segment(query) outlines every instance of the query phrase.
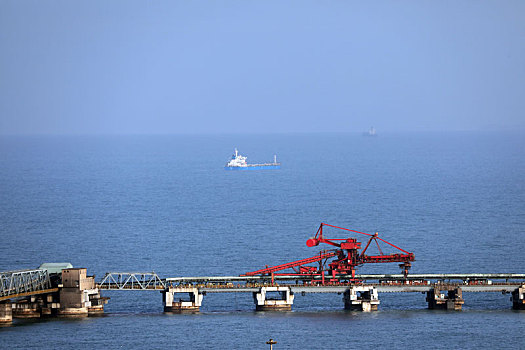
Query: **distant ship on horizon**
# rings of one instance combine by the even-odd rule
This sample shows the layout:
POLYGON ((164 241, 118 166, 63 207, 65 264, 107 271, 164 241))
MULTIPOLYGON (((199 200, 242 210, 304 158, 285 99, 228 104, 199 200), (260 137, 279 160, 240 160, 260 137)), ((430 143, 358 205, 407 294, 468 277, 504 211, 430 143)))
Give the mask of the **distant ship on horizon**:
POLYGON ((373 127, 372 127, 368 130, 369 131, 364 133, 364 136, 377 136, 376 131, 377 130, 373 127))
POLYGON ((274 155, 274 162, 272 163, 252 164, 248 164, 246 161, 247 157, 241 155, 235 147, 235 152, 232 156, 230 160, 225 166, 225 170, 242 170, 275 169, 280 169, 281 163, 277 162, 276 155, 274 155))

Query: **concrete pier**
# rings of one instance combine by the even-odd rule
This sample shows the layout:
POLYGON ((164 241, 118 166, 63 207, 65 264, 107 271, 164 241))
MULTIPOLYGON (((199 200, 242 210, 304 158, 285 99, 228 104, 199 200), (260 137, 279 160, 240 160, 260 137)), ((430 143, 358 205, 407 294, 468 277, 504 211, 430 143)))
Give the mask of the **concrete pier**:
POLYGON ((512 296, 511 299, 513 303, 513 309, 518 310, 525 310, 525 297, 524 299, 525 293, 525 284, 519 288, 512 292, 512 296))
POLYGON ((380 302, 378 296, 377 289, 373 287, 367 286, 356 286, 351 288, 344 292, 343 298, 344 304, 345 309, 350 310, 355 310, 367 312, 374 311, 378 311, 378 306, 380 302))
POLYGON ((307 274, 260 276, 216 276, 161 278, 155 273, 119 272, 107 273, 99 284, 95 284, 94 276, 86 276, 87 269, 67 267, 49 274, 47 270, 17 270, 0 273, 3 279, 11 281, 0 285, 0 323, 9 324, 14 317, 29 318, 52 316, 84 316, 102 314, 108 298, 101 297, 100 290, 129 291, 139 290, 160 292, 163 294, 164 312, 172 312, 199 311, 203 301, 203 296, 209 293, 251 293, 257 310, 291 310, 295 295, 305 295, 309 293, 324 293, 343 294, 344 307, 349 310, 372 311, 377 310, 380 303, 377 293, 427 293, 428 309, 461 310, 464 303, 463 292, 494 292, 512 295, 511 300, 513 309, 525 310, 525 274, 452 274, 372 275, 340 276, 340 281, 313 281, 311 276, 307 274), (355 277, 357 281, 348 281, 355 277))
POLYGON ((203 298, 203 294, 199 293, 198 288, 190 287, 170 287, 166 290, 161 292, 163 294, 164 312, 172 312, 199 311, 203 298), (180 294, 189 296, 185 299, 180 298, 180 294))
POLYGON ((58 301, 58 293, 54 292, 49 293, 45 293, 31 296, 11 302, 12 308, 12 317, 17 318, 38 318, 42 317, 55 316, 60 305, 58 301))
POLYGON ((21 300, 15 303, 12 312, 13 317, 18 318, 41 318, 41 312, 42 300, 39 298, 31 297, 28 299, 21 300))
POLYGON ((0 325, 5 324, 11 324, 12 322, 12 306, 11 302, 8 300, 0 303, 0 325))
POLYGON ((60 302, 60 308, 58 311, 58 316, 79 317, 84 317, 93 314, 98 314, 103 313, 103 306, 108 300, 101 297, 99 291, 95 286, 94 277, 86 275, 88 269, 82 268, 62 269, 62 287, 59 294, 60 302))
POLYGON ((426 300, 428 304, 428 309, 435 309, 454 310, 458 311, 462 310, 462 305, 464 304, 464 300, 462 296, 462 289, 456 286, 439 285, 435 285, 431 290, 427 292, 427 296, 426 300))
POLYGON ((98 289, 96 294, 89 294, 89 297, 91 306, 88 307, 88 316, 94 316, 103 315, 104 313, 104 305, 107 304, 109 298, 103 297, 102 298, 98 289))
POLYGON ((259 292, 254 292, 253 296, 257 311, 290 311, 293 304, 294 296, 289 287, 267 286, 269 287, 261 287, 259 292), (272 297, 271 294, 276 294, 276 297, 272 297))

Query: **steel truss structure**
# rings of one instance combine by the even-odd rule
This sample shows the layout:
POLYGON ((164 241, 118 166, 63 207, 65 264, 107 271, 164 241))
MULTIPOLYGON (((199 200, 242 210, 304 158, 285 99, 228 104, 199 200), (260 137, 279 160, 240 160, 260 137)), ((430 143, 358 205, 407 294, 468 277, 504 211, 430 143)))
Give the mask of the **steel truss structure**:
POLYGON ((165 289, 167 284, 154 272, 139 273, 125 272, 108 272, 98 285, 98 288, 108 290, 146 290, 165 289))
POLYGON ((49 276, 48 271, 44 269, 36 269, 34 270, 23 270, 0 272, 0 297, 6 297, 10 296, 15 297, 21 294, 29 294, 49 289, 51 288, 51 282, 49 276))

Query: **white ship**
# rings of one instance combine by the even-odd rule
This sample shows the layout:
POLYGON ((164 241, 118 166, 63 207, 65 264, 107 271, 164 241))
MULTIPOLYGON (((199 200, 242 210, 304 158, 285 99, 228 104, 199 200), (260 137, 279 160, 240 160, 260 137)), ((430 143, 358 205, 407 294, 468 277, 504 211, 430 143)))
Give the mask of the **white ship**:
POLYGON ((377 130, 373 127, 372 127, 368 130, 369 131, 363 134, 366 136, 377 136, 376 131, 377 130))
POLYGON ((235 152, 232 156, 230 161, 225 165, 225 170, 246 170, 269 169, 280 169, 281 163, 277 162, 276 155, 274 155, 274 162, 272 163, 252 164, 248 164, 246 161, 247 157, 240 155, 237 149, 235 147, 235 152))

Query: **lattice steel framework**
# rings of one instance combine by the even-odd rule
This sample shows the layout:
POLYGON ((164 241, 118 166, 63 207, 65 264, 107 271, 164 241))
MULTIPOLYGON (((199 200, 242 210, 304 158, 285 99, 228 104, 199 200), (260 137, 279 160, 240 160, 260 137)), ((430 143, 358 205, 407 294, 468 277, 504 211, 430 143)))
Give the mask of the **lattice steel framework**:
POLYGON ((50 289, 51 287, 48 271, 44 269, 38 269, 34 270, 24 270, 0 272, 0 297, 12 296, 14 297, 19 294, 35 292, 50 289))
POLYGON ((140 290, 163 289, 167 288, 165 282, 154 272, 142 273, 120 272, 108 272, 97 286, 101 289, 112 290, 140 290))

